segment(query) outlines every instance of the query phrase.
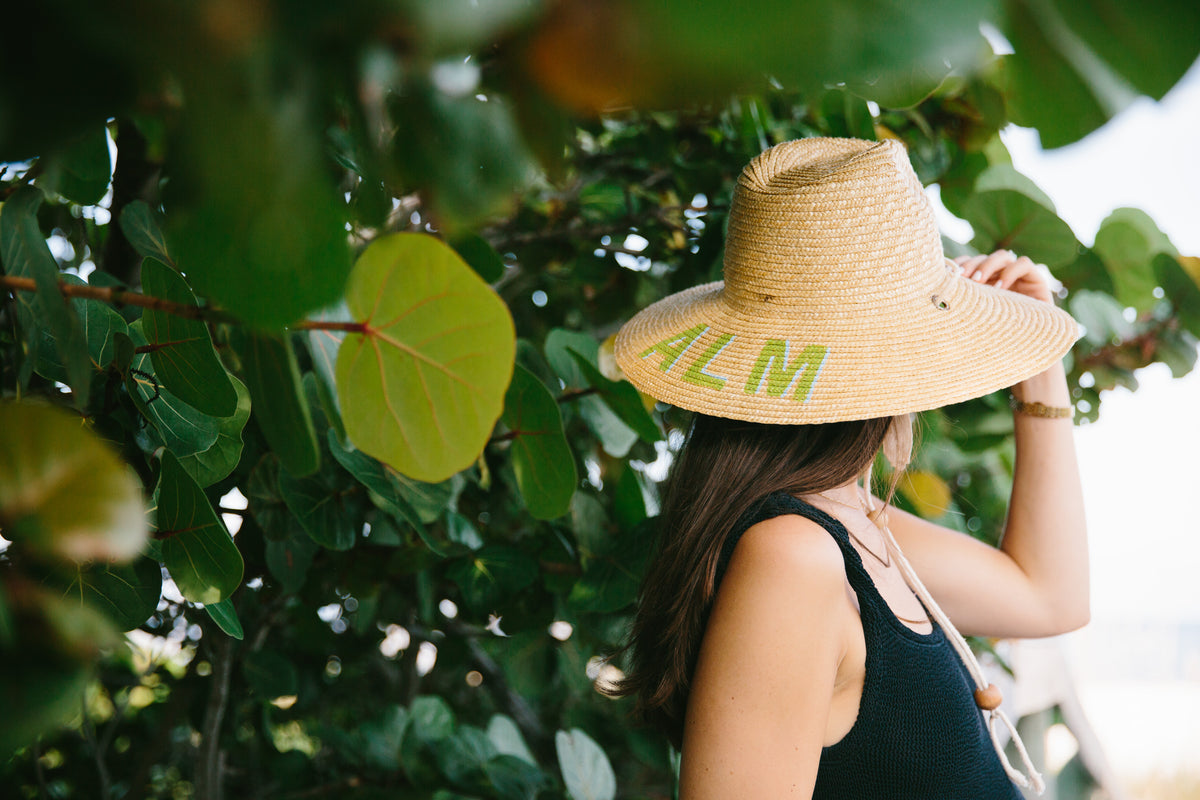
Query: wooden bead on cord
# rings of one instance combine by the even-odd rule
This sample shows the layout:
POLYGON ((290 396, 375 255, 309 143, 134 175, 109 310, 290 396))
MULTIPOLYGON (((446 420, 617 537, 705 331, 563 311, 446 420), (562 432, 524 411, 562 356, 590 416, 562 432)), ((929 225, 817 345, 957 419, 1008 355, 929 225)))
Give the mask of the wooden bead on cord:
POLYGON ((1002 704, 1003 698, 1001 690, 993 684, 989 684, 988 686, 975 690, 974 695, 975 701, 977 706, 984 711, 990 711, 996 709, 1002 704))

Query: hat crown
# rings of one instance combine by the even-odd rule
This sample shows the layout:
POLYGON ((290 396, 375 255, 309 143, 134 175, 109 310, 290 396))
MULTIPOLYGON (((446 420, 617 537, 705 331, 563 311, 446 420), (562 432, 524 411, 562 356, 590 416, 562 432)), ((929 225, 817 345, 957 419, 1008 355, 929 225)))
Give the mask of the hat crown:
POLYGON ((732 200, 724 264, 725 292, 730 304, 747 307, 764 303, 797 306, 812 298, 831 299, 844 294, 846 300, 857 304, 877 286, 882 291, 901 283, 918 291, 943 277, 944 269, 940 238, 932 207, 910 165, 903 144, 894 140, 872 142, 850 139, 803 139, 779 144, 756 157, 741 173, 732 200))

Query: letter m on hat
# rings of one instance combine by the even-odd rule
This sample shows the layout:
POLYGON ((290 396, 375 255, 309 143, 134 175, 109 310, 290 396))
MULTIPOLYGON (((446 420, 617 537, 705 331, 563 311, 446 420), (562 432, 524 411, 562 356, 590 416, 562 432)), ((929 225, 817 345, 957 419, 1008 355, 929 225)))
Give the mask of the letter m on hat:
POLYGON ((745 389, 745 394, 758 394, 765 386, 767 395, 778 398, 793 391, 792 400, 802 403, 807 400, 828 353, 828 349, 822 345, 809 345, 793 360, 789 362, 789 344, 786 340, 768 339, 750 373, 745 389))

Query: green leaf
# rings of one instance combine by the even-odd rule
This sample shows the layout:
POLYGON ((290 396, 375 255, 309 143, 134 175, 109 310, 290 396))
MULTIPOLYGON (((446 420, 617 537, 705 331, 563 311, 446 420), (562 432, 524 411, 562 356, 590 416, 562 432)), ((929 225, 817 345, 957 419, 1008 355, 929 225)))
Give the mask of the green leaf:
POLYGON ((296 695, 299 690, 299 675, 295 665, 288 659, 274 650, 262 649, 249 653, 244 657, 242 665, 243 674, 249 687, 263 699, 269 700, 283 696, 296 695))
MULTIPOLYGON (((117 347, 117 336, 128 336, 128 325, 118 313, 101 301, 75 297, 70 300, 70 305, 77 316, 87 343, 87 350, 95 368, 103 370, 109 367, 115 359, 117 347)), ((54 338, 49 329, 42 328, 40 332, 44 343, 37 348, 38 356, 37 373, 47 378, 67 383, 70 379, 58 355, 54 338)), ((63 273, 60 284, 78 286, 87 285, 83 280, 69 273, 63 273)))
MULTIPOLYGON (((587 388, 589 384, 571 351, 585 355, 594 365, 598 359, 599 343, 592 337, 585 333, 556 328, 547 335, 544 346, 546 359, 568 390, 587 388)), ((607 454, 623 459, 638 437, 638 433, 629 426, 597 395, 585 395, 571 402, 578 405, 580 416, 599 441, 607 454)))
POLYGON ((568 600, 573 608, 581 612, 612 614, 635 603, 641 580, 640 574, 612 557, 607 556, 590 562, 585 573, 572 587, 568 600))
POLYGON ((266 545, 265 560, 270 573, 278 581, 283 592, 289 594, 297 593, 304 583, 318 546, 304 532, 300 531, 281 540, 267 540, 266 545))
MULTIPOLYGON (((339 438, 345 439, 345 434, 341 420, 341 409, 336 392, 336 362, 337 354, 346 335, 344 331, 328 330, 309 330, 308 335, 308 345, 313 364, 313 371, 320 385, 320 397, 327 399, 332 408, 326 412, 337 431, 339 438)), ((348 308, 343 301, 337 305, 319 312, 309 318, 315 321, 336 322, 352 322, 351 316, 348 308)))
POLYGON ((571 351, 571 355, 576 361, 586 380, 619 418, 645 441, 651 444, 663 438, 662 433, 646 409, 636 388, 628 381, 614 381, 607 378, 586 358, 578 352, 571 351))
POLYGON ((1163 333, 1160 337, 1155 350, 1155 359, 1167 365, 1170 369, 1173 377, 1180 378, 1190 373, 1195 367, 1200 350, 1200 341, 1188 330, 1163 333))
POLYGON ((37 183, 79 205, 94 205, 102 199, 108 187, 112 172, 112 163, 105 126, 100 124, 73 138, 46 159, 44 173, 37 183))
POLYGON ((486 239, 476 234, 455 239, 451 244, 453 248, 468 265, 486 282, 490 284, 494 283, 503 275, 505 268, 502 258, 486 239))
POLYGON ((484 768, 484 764, 497 755, 495 750, 485 733, 476 727, 463 725, 447 738, 439 742, 434 752, 441 771, 454 783, 463 784, 480 776, 484 768))
POLYGON ((1157 283, 1163 290, 1165 298, 1169 300, 1174 307, 1176 315, 1184 329, 1196 336, 1200 336, 1200 287, 1183 268, 1174 256, 1160 252, 1153 260, 1153 267, 1157 283))
MULTIPOLYGON (((135 354, 126 378, 126 385, 139 410, 153 425, 166 447, 179 457, 206 451, 218 440, 221 424, 220 420, 197 410, 180 399, 163 386, 155 372, 149 351, 135 354)), ((138 320, 128 327, 129 337, 136 348, 145 348, 148 344, 142 332, 142 322, 138 320)))
POLYGON ((1102 347, 1112 342, 1128 339, 1133 335, 1133 326, 1124 316, 1124 309, 1118 302, 1108 295, 1092 291, 1084 290, 1073 293, 1069 301, 1069 305, 1072 316, 1085 328, 1084 339, 1096 347, 1102 347))
POLYGON ((203 607, 212 620, 229 636, 239 641, 244 639, 244 631, 233 604, 231 598, 227 597, 216 603, 207 604, 203 607))
POLYGON ((997 249, 1011 249, 1051 268, 1070 263, 1076 258, 1078 243, 1069 226, 1058 217, 1049 198, 1028 179, 1006 164, 996 164, 983 171, 976 182, 976 194, 965 204, 964 213, 977 234, 972 243, 979 252, 990 252, 997 249))
POLYGON ((80 419, 45 404, 0 402, 0 528, 15 545, 44 555, 83 563, 96 559, 108 561, 129 561, 140 552, 148 537, 140 484, 130 469, 100 439, 90 433, 80 419))
POLYGON ((40 330, 44 326, 51 336, 59 361, 65 368, 77 408, 86 408, 90 390, 93 368, 82 326, 72 307, 66 303, 58 286, 59 269, 38 226, 37 211, 43 200, 42 192, 35 187, 23 186, 11 195, 0 208, 0 258, 8 275, 33 279, 36 285, 36 293, 16 292, 18 320, 24 332, 30 365, 38 363, 39 355, 40 330))
POLYGON ((406 499, 393 474, 377 460, 354 448, 344 448, 338 441, 332 427, 327 433, 329 449, 335 460, 361 483, 372 493, 375 504, 398 520, 403 520, 424 536, 424 524, 416 509, 406 499))
POLYGON ((227 477, 240 462, 243 448, 242 433, 251 412, 250 395, 245 386, 236 378, 229 376, 237 395, 237 404, 233 414, 219 420, 217 437, 213 444, 204 451, 179 457, 180 464, 201 487, 207 487, 227 477))
POLYGON ((616 778, 610 763, 603 750, 582 730, 575 728, 570 731, 558 730, 555 737, 555 743, 559 763, 568 795, 573 800, 613 800, 616 793, 616 778))
POLYGON ((1096 235, 1093 250, 1099 255, 1112 278, 1115 288, 1114 296, 1123 304, 1144 312, 1152 307, 1157 301, 1153 294, 1157 281, 1154 269, 1154 259, 1160 252, 1174 256, 1178 252, 1149 216, 1137 209, 1123 208, 1114 211, 1102 223, 1096 235))
POLYGON ((492 715, 487 726, 487 735, 498 753, 518 758, 536 767, 537 762, 528 747, 522 734, 513 719, 506 715, 497 713, 492 715))
POLYGON ((418 740, 430 744, 440 743, 451 735, 455 727, 455 716, 449 705, 439 696, 420 696, 413 701, 409 709, 409 729, 418 740))
POLYGON ((419 481, 439 482, 471 464, 481 452, 502 409, 504 394, 512 373, 515 348, 513 322, 504 303, 450 248, 432 237, 420 234, 395 234, 375 240, 360 256, 348 284, 347 302, 354 317, 364 325, 363 333, 349 333, 338 354, 336 369, 337 391, 348 437, 361 450, 419 481))
POLYGON ((118 564, 94 562, 79 569, 75 578, 65 592, 66 596, 78 596, 86 603, 106 614, 120 630, 127 631, 138 627, 154 614, 162 593, 162 576, 160 564, 154 559, 142 557, 130 564, 118 564))
POLYGON ((521 495, 529 512, 537 519, 554 519, 566 513, 578 482, 574 457, 565 437, 557 402, 538 379, 522 367, 516 366, 506 397, 502 419, 513 439, 511 450, 513 465, 521 495))
POLYGON ((166 240, 161 230, 157 215, 143 200, 135 200, 126 205, 120 216, 119 222, 121 229, 130 245, 144 258, 153 259, 173 267, 175 263, 168 253, 166 240))
MULTIPOLYGON (((142 318, 143 332, 152 348, 151 356, 156 375, 163 385, 182 400, 203 413, 219 417, 231 416, 237 407, 238 397, 227 372, 216 354, 207 326, 203 321, 188 319, 154 309, 146 309, 142 318)), ((195 299, 183 278, 169 267, 153 259, 146 259, 142 265, 142 283, 146 294, 190 307, 198 307, 195 299)))
POLYGON ((241 330, 235 341, 242 360, 245 380, 252 399, 253 415, 264 435, 286 470, 296 478, 314 474, 320 465, 320 453, 310 410, 303 391, 299 367, 289 342, 272 335, 241 330))
POLYGON ((303 318, 306 313, 336 301, 342 291, 349 266, 344 204, 326 170, 320 136, 306 114, 307 99, 301 93, 311 82, 303 81, 274 93, 271 102, 250 102, 241 91, 221 91, 219 79, 207 84, 191 83, 185 89, 188 99, 178 128, 182 133, 178 149, 172 149, 171 214, 168 219, 173 253, 194 289, 254 326, 277 329, 303 318))
POLYGON ((279 474, 279 491, 288 508, 313 541, 324 547, 335 550, 346 550, 353 547, 358 536, 356 521, 347 513, 341 501, 338 489, 321 473, 303 478, 295 478, 286 470, 279 474))
POLYGON ((231 595, 241 582, 244 567, 241 554, 199 486, 184 470, 170 451, 164 453, 158 487, 157 530, 155 536, 160 542, 162 559, 184 598, 190 601, 207 605, 218 603, 231 595))
POLYGON ((483 765, 484 774, 502 800, 537 800, 540 792, 550 782, 539 767, 529 761, 510 755, 501 754, 490 759, 483 765))
POLYGON ((447 576, 461 588, 465 601, 477 612, 494 611, 494 604, 504 598, 509 598, 534 582, 538 575, 538 565, 534 558, 515 548, 504 545, 489 544, 467 557, 456 561, 447 569, 447 576))

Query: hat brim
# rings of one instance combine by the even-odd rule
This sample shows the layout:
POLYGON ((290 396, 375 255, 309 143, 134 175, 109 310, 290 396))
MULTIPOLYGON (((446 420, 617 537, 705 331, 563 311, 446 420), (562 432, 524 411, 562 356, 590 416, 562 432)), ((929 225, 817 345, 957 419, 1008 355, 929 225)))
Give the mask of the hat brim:
POLYGON ((947 270, 938 283, 909 287, 902 297, 864 297, 862 304, 844 302, 822 308, 773 306, 768 297, 756 308, 728 301, 721 281, 674 294, 642 310, 622 328, 615 342, 615 356, 626 377, 640 390, 666 403, 713 416, 763 423, 806 424, 873 418, 926 410, 960 402, 1005 388, 1040 372, 1062 358, 1079 336, 1079 327, 1069 315, 1050 304, 964 278, 955 270, 947 270))

